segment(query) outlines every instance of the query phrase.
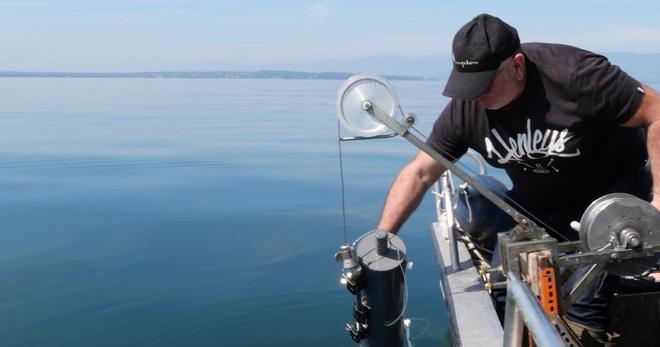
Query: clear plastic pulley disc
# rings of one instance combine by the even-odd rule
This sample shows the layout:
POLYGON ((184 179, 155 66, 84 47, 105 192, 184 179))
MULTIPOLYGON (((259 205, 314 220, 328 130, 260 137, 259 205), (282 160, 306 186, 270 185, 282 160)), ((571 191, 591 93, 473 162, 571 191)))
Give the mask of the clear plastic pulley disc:
POLYGON ((386 126, 370 115, 368 111, 363 108, 364 101, 368 101, 373 105, 381 109, 390 117, 394 118, 399 115, 399 103, 398 98, 392 86, 383 78, 373 74, 362 73, 352 76, 346 80, 339 90, 337 101, 337 114, 342 127, 357 136, 367 137, 381 135, 391 132, 386 126))

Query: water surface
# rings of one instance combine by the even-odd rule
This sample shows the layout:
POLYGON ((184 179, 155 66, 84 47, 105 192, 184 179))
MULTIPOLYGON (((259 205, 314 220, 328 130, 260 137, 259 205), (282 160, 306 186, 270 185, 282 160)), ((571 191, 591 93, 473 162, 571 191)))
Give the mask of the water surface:
MULTIPOLYGON (((353 346, 342 327, 351 320, 351 295, 338 283, 339 267, 332 256, 343 241, 334 101, 340 81, 259 80, 77 79, 0 79, 0 268, 0 341, 7 346, 353 346)), ((417 150, 403 139, 344 143, 348 237, 352 240, 376 225, 382 202, 393 177, 417 150)), ((410 298, 407 315, 416 319, 412 328, 416 346, 439 346, 445 338, 447 324, 438 284, 437 268, 428 230, 434 216, 432 197, 428 196, 402 232, 415 268, 408 275, 410 298)), ((447 99, 441 98, 442 82, 394 82, 404 109, 418 114, 417 128, 427 134, 447 99)))

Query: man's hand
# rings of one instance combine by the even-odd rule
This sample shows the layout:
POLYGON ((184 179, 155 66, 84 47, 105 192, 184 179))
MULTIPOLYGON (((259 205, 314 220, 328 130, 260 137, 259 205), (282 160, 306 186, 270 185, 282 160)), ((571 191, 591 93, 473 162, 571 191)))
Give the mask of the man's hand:
POLYGON ((660 194, 656 194, 654 193, 652 202, 651 203, 654 207, 660 211, 660 194))
POLYGON ((660 194, 653 193, 653 200, 651 200, 651 205, 660 211, 660 194))
POLYGON ((655 279, 655 282, 660 282, 660 272, 653 272, 649 274, 648 277, 651 277, 655 279))

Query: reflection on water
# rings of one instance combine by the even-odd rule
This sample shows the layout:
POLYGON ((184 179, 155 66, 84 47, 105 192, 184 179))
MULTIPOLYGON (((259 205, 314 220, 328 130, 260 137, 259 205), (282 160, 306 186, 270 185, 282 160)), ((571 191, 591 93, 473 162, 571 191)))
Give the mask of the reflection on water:
MULTIPOLYGON (((0 340, 3 346, 233 346, 353 346, 342 327, 351 319, 351 296, 338 284, 339 266, 332 257, 342 240, 334 94, 342 81, 98 79, 0 79, 0 221, 0 340)), ((401 139, 344 144, 349 238, 354 238, 375 226, 385 193, 395 173, 416 151, 401 139)), ((415 268, 409 274, 410 295, 409 316, 429 320, 430 328, 415 341, 417 346, 438 345, 444 340, 446 324, 428 227, 435 213, 428 198, 400 235, 406 240, 415 268)), ((445 101, 440 96, 441 84, 435 82, 395 82, 403 107, 418 114, 418 129, 427 134, 445 101)), ((420 320, 413 333, 420 332, 426 325, 420 320)))

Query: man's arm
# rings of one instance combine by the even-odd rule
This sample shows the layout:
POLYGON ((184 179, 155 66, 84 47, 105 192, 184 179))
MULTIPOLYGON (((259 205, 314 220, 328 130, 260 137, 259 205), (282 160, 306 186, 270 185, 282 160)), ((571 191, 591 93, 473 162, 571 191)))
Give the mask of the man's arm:
POLYGON ((399 229, 420 203, 424 194, 428 189, 440 176, 446 169, 427 154, 420 151, 414 159, 403 168, 391 187, 385 202, 378 227, 380 229, 391 232, 396 233, 399 229))
POLYGON ((660 211, 660 95, 648 86, 644 85, 645 92, 639 108, 632 118, 622 125, 629 127, 643 127, 647 128, 647 147, 653 180, 653 199, 652 204, 660 211))

